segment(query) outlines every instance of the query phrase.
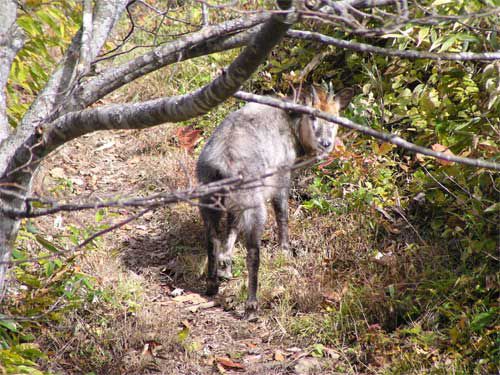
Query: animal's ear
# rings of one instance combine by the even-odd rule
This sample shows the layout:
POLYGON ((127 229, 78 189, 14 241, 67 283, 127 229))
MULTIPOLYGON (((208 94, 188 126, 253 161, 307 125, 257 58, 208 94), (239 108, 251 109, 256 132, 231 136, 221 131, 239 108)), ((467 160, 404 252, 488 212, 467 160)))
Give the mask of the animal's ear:
POLYGON ((340 91, 333 97, 333 101, 338 105, 339 110, 342 110, 346 108, 350 102, 354 94, 354 90, 351 88, 345 88, 340 91))

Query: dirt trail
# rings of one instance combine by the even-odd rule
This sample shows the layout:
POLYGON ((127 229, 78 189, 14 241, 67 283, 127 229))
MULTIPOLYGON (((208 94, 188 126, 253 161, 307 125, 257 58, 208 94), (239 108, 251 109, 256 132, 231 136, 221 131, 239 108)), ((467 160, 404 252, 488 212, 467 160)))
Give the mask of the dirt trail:
MULTIPOLYGON (((141 368, 123 361, 121 370, 109 368, 111 373, 163 373, 196 374, 238 373, 253 374, 327 374, 325 360, 312 357, 306 348, 297 347, 284 328, 271 317, 266 317, 255 323, 249 323, 241 318, 242 303, 234 303, 237 297, 223 292, 216 300, 203 297, 205 257, 202 243, 203 231, 196 207, 186 204, 161 209, 125 226, 104 238, 102 253, 116 254, 129 272, 143 276, 148 297, 146 303, 155 316, 147 317, 169 325, 161 332, 170 332, 170 338, 158 337, 158 327, 153 327, 153 339, 145 331, 138 343, 130 343, 131 351, 140 361, 150 363, 141 368)), ((54 181, 63 179, 70 182, 73 196, 103 199, 119 195, 145 194, 190 186, 195 158, 175 144, 175 138, 166 127, 158 127, 144 132, 102 132, 89 135, 64 146, 44 164, 35 191, 45 196, 54 185, 54 181)), ((83 212, 75 215, 63 215, 65 223, 71 222, 82 224, 93 222, 94 212, 83 212)), ((135 211, 127 209, 118 209, 120 216, 111 218, 113 223, 135 211)), ((231 282, 242 283, 242 277, 231 282)))

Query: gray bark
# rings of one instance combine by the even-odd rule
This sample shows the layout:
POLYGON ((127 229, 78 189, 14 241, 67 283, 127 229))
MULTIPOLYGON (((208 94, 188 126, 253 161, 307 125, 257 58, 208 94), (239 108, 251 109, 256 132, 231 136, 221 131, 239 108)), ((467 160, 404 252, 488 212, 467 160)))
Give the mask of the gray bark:
MULTIPOLYGON (((25 209, 24 196, 30 192, 32 176, 40 160, 57 147, 74 138, 86 133, 104 129, 143 128, 167 122, 181 121, 205 113, 232 95, 251 75, 265 59, 270 50, 282 39, 296 18, 296 14, 260 14, 212 27, 207 27, 194 36, 181 39, 112 70, 83 85, 81 90, 76 90, 78 80, 86 73, 102 47, 107 36, 128 2, 122 1, 97 2, 90 17, 91 2, 85 2, 86 17, 83 27, 75 36, 65 56, 47 84, 19 125, 16 133, 6 138, 0 145, 0 185, 9 190, 14 185, 16 194, 4 194, 0 197, 0 228, 0 261, 8 261, 12 244, 18 229, 18 221, 4 214, 9 209, 25 209), (249 44, 230 66, 213 82, 191 94, 154 100, 143 103, 108 106, 68 113, 69 110, 82 109, 108 93, 138 77, 166 65, 180 60, 242 45, 249 44), (251 37, 250 33, 233 34, 257 25, 267 20, 251 37), (97 91, 84 91, 88 86, 97 91)), ((4 287, 5 265, 0 263, 0 288, 4 287)))
MULTIPOLYGON (((10 128, 8 122, 6 110, 6 96, 5 89, 9 74, 12 62, 17 53, 24 43, 24 35, 16 23, 17 13, 17 3, 12 0, 8 0, 0 3, 0 143, 10 135, 10 128)), ((9 260, 10 252, 19 224, 18 220, 13 220, 9 218, 2 218, 0 214, 0 262, 9 260)), ((6 267, 0 263, 0 301, 2 298, 5 290, 3 280, 5 279, 6 267)))
POLYGON ((12 62, 24 42, 24 35, 22 31, 16 23, 17 11, 17 3, 13 0, 7 0, 0 5, 0 142, 5 139, 10 135, 11 131, 8 121, 6 110, 6 94, 5 89, 12 62))

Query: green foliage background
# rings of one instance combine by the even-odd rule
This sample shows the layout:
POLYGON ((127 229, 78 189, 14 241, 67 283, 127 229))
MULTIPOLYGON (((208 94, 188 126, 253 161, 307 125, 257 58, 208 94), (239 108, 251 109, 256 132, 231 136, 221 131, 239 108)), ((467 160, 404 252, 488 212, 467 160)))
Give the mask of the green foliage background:
MULTIPOLYGON (((498 242, 500 175, 487 170, 441 163, 437 160, 417 156, 353 133, 344 133, 342 145, 328 165, 318 169, 303 205, 309 210, 336 217, 353 213, 363 215, 373 247, 372 255, 392 253, 401 265, 394 274, 379 277, 377 290, 354 278, 343 309, 327 309, 318 317, 296 318, 291 326, 297 336, 317 336, 320 345, 348 343, 357 359, 362 354, 376 358, 383 352, 390 363, 388 373, 447 373, 451 368, 458 373, 495 373, 500 367, 498 242), (419 234, 405 237, 384 214, 408 221, 409 232, 419 234), (387 238, 393 246, 388 251, 387 238)), ((500 112, 500 62, 456 62, 404 59, 370 55, 294 40, 287 40, 273 54, 264 68, 248 86, 260 93, 288 92, 290 85, 303 80, 323 84, 332 83, 334 88, 354 87, 357 93, 345 116, 359 123, 392 133, 422 146, 442 145, 458 155, 499 160, 500 112), (316 69, 304 78, 301 71, 319 52, 323 57, 316 69)), ((0 370, 6 373, 40 373, 36 361, 47 357, 35 343, 37 334, 51 321, 56 322, 64 311, 45 314, 45 310, 63 298, 67 310, 80 309, 90 300, 110 301, 114 298, 94 287, 91 276, 82 274, 71 260, 67 263, 56 260, 15 267, 18 282, 29 290, 38 289, 45 293, 26 293, 18 298, 24 302, 11 309, 10 313, 26 316, 42 314, 40 321, 16 321, 0 316, 0 370)), ((30 1, 18 22, 28 35, 28 41, 14 62, 8 86, 9 121, 15 127, 46 81, 80 23, 80 4, 72 1, 42 2, 30 1)), ((498 34, 499 15, 491 15, 429 26, 405 25, 398 32, 376 39, 350 36, 336 28, 324 26, 319 31, 330 35, 395 49, 418 49, 438 52, 491 51, 500 49, 498 34)), ((57 240, 42 238, 28 224, 21 232, 14 260, 33 255, 27 243, 38 243, 42 250, 37 255, 49 254, 58 248, 57 240)), ((479 12, 487 5, 498 5, 495 1, 438 0, 421 2, 446 15, 479 12)), ((180 67, 179 76, 187 79, 178 83, 181 91, 191 91, 192 85, 209 82, 210 73, 193 83, 180 67)), ((208 66, 227 60, 217 55, 202 63, 208 66)), ((84 236, 75 228, 73 242, 84 236)), ((377 269, 366 271, 377 275, 377 269)), ((215 111, 215 118, 223 117, 215 111)))
MULTIPOLYGON (((344 343, 353 329, 364 332, 356 342, 361 353, 364 342, 400 350, 403 354, 394 355, 390 372, 399 373, 437 371, 444 374, 451 370, 468 373, 495 373, 498 369, 500 352, 498 292, 499 216, 500 177, 497 173, 417 156, 356 134, 348 133, 341 148, 329 165, 317 171, 317 176, 310 188, 311 198, 304 203, 307 208, 335 216, 356 212, 367 216, 372 229, 373 254, 390 253, 409 267, 397 269, 408 274, 379 281, 385 288, 379 308, 370 306, 378 292, 360 282, 352 285, 353 306, 348 306, 355 322, 339 330, 346 313, 336 310, 315 322, 297 322, 297 332, 322 333, 326 343, 344 343), (384 241, 394 236, 391 225, 380 212, 389 212, 396 207, 418 234, 410 241, 399 236, 390 251, 384 250, 384 241), (434 349, 448 357, 439 365, 439 356, 422 356, 404 349, 404 343, 412 342, 427 355, 434 349), (380 325, 385 332, 369 332, 365 320, 380 325), (421 269, 408 272, 422 256, 426 263, 421 269)), ((315 83, 332 82, 337 90, 348 85, 359 91, 346 116, 359 123, 397 135, 419 145, 447 149, 457 155, 498 160, 500 131, 500 62, 454 62, 404 59, 370 55, 304 42, 289 41, 269 64, 273 74, 260 82, 264 92, 277 86, 283 89, 301 79, 301 70, 320 50, 325 56, 321 64, 307 78, 315 83)), ((359 37, 354 40, 389 48, 424 50, 439 52, 474 52, 499 50, 498 14, 467 20, 467 24, 454 22, 431 26, 404 26, 399 33, 387 35, 381 40, 359 37)), ((466 12, 480 12, 485 3, 478 1, 426 1, 440 14, 457 15, 466 12)), ((346 39, 350 36, 326 26, 321 32, 346 39)))

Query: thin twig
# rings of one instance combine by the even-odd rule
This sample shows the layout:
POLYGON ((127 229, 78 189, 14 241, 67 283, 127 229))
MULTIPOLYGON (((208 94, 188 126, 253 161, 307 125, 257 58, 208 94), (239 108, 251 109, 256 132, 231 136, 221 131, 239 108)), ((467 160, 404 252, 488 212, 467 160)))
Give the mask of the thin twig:
POLYGON ((416 145, 394 134, 377 131, 372 128, 358 124, 346 118, 338 117, 311 107, 300 105, 274 98, 248 93, 249 92, 238 91, 233 96, 239 99, 271 106, 285 110, 311 115, 340 125, 347 128, 352 129, 380 140, 394 144, 397 146, 408 150, 417 153, 448 161, 477 167, 481 167, 496 170, 500 170, 500 163, 478 159, 468 158, 445 154, 441 152, 434 151, 428 148, 416 145))

